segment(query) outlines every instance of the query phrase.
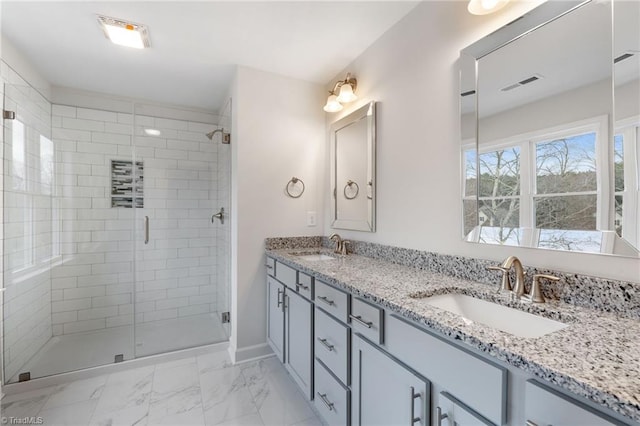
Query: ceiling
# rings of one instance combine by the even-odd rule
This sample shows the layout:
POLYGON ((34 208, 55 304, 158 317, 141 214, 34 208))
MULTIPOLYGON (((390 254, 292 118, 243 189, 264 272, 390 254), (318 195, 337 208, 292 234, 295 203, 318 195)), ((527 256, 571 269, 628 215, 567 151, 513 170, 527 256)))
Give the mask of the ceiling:
POLYGON ((412 9, 418 3, 406 1, 293 1, 289 2, 273 1, 142 1, 134 2, 112 1, 95 2, 87 1, 3 1, 1 12, 1 32, 35 67, 40 74, 54 86, 68 87, 216 111, 220 108, 232 79, 235 65, 242 65, 325 85, 378 38, 412 9), (138 50, 113 45, 104 36, 96 20, 96 13, 148 25, 151 42, 151 49, 138 50))

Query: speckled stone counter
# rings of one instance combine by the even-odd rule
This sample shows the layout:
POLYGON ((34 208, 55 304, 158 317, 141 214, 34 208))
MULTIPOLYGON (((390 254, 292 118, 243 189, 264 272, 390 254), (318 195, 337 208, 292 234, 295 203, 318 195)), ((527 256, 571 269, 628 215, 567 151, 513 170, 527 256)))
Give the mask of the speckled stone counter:
POLYGON ((303 243, 267 244, 267 255, 281 262, 314 276, 318 279, 367 299, 439 333, 541 378, 634 420, 640 423, 640 320, 629 316, 599 311, 558 301, 539 305, 510 300, 509 294, 496 293, 498 276, 494 286, 360 255, 350 255, 322 261, 308 261, 292 254, 316 252, 331 254, 330 250, 318 247, 315 240, 305 249, 303 243), (564 322, 568 327, 539 338, 521 338, 478 323, 465 322, 462 317, 431 306, 422 298, 445 293, 466 294, 564 322))

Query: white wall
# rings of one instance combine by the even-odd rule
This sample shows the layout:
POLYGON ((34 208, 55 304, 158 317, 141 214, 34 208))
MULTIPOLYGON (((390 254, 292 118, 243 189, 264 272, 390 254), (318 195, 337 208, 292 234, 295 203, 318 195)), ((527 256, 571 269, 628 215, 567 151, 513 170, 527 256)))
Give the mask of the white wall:
MULTIPOLYGON (((527 265, 637 282, 640 276, 640 263, 637 259, 473 244, 462 242, 461 218, 459 97, 457 60, 461 49, 519 16, 540 3, 514 3, 493 16, 478 17, 468 14, 465 2, 425 2, 416 7, 411 13, 385 34, 326 86, 331 86, 348 71, 357 76, 359 100, 338 114, 327 114, 327 125, 371 100, 379 101, 377 119, 377 233, 339 231, 343 237, 428 251, 497 260, 515 253, 527 265)), ((329 225, 329 192, 325 191, 325 235, 333 231, 329 225)))
POLYGON ((232 285, 232 327, 231 350, 237 361, 270 352, 266 345, 266 294, 264 258, 264 241, 265 237, 301 235, 316 235, 322 232, 322 226, 306 227, 307 210, 320 213, 324 189, 318 168, 324 156, 324 114, 322 110, 324 91, 321 86, 244 67, 238 67, 231 95, 233 124, 232 141, 232 285), (287 196, 283 190, 293 175, 305 181, 306 191, 300 198, 294 199, 287 196))

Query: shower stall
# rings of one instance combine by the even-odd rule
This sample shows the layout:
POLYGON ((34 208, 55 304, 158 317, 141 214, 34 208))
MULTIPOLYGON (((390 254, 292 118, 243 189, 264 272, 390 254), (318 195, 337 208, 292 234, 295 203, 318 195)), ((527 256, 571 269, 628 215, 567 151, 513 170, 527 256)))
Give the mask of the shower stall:
POLYGON ((3 63, 3 134, 3 264, 2 275, 4 288, 2 353, 4 383, 13 383, 228 340, 229 282, 229 217, 215 214, 230 208, 230 145, 222 143, 230 124, 230 106, 210 122, 200 122, 197 114, 133 102, 128 112, 53 104, 3 63))

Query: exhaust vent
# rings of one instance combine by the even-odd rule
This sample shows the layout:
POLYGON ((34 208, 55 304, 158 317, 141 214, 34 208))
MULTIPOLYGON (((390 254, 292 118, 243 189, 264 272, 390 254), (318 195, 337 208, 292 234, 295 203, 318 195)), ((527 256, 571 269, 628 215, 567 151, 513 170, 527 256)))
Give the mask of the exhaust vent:
POLYGON ((635 53, 627 52, 619 56, 614 59, 614 63, 617 63, 634 56, 635 53))
POLYGON ((506 92, 523 86, 534 82, 542 79, 543 77, 539 74, 535 74, 531 76, 523 79, 515 83, 509 85, 500 89, 501 91, 506 92))

